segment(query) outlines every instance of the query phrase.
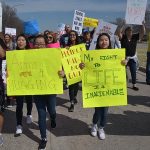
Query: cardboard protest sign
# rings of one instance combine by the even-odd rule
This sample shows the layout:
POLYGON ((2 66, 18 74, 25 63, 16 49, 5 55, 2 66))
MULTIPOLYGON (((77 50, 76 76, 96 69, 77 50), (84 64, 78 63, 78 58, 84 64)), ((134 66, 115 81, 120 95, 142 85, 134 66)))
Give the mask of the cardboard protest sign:
POLYGON ((117 28, 117 25, 111 24, 113 23, 106 22, 102 20, 99 20, 99 22, 98 27, 97 27, 95 32, 93 36, 92 43, 91 41, 90 48, 88 49, 92 50, 95 49, 96 44, 97 40, 98 37, 100 33, 108 33, 112 39, 117 28))
POLYGON ((15 36, 16 36, 16 28, 5 28, 5 34, 9 34, 15 36))
POLYGON ((64 23, 60 23, 59 25, 58 23, 57 29, 57 33, 59 37, 64 34, 65 34, 65 24, 64 23))
POLYGON ((7 50, 6 57, 8 74, 7 83, 7 95, 33 95, 54 94, 62 94, 63 92, 63 84, 62 80, 58 75, 58 71, 62 69, 61 66, 61 55, 60 50, 56 49, 50 49, 46 48, 47 49, 22 50, 8 51, 7 50))
POLYGON ((81 44, 79 45, 73 46, 68 49, 65 48, 61 49, 62 61, 63 66, 66 76, 68 84, 69 85, 76 83, 80 81, 81 81, 81 69, 79 67, 80 62, 81 64, 81 59, 80 54, 82 51, 86 51, 86 49, 85 44, 81 44))
POLYGON ((81 11, 75 10, 74 15, 73 21, 72 30, 75 30, 78 34, 79 35, 83 34, 82 33, 83 24, 85 13, 81 11))
POLYGON ((125 57, 125 49, 114 50, 110 49, 108 50, 95 50, 91 51, 83 52, 81 56, 82 58, 82 62, 86 63, 85 64, 85 68, 82 71, 82 86, 83 102, 83 106, 84 108, 91 107, 105 107, 110 106, 127 105, 127 94, 126 79, 126 75, 125 66, 121 66, 121 62, 125 57))
POLYGON ((147 2, 147 0, 127 0, 127 4, 126 13, 125 19, 127 24, 133 24, 142 25, 142 23, 145 19, 143 18, 145 18, 145 14, 147 2))
POLYGON ((98 19, 91 18, 85 17, 84 18, 83 26, 88 27, 97 27, 98 25, 98 19))
POLYGON ((6 83, 6 60, 2 60, 2 75, 3 83, 7 84, 6 83))

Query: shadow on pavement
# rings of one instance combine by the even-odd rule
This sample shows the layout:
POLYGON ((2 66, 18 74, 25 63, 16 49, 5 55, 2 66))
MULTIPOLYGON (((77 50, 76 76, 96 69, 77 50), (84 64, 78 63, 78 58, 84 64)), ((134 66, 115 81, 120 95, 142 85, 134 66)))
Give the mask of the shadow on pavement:
POLYGON ((150 119, 150 113, 129 111, 124 111, 124 114, 109 114, 108 116, 108 120, 109 124, 107 124, 106 129, 106 134, 115 135, 133 135, 146 136, 150 136, 150 119))
POLYGON ((57 127, 55 129, 51 129, 51 132, 56 136, 68 136, 83 135, 89 135, 89 127, 86 123, 82 121, 77 119, 73 119, 67 116, 61 114, 57 114, 57 127))
POLYGON ((65 104, 69 102, 71 102, 67 99, 62 98, 60 97, 55 98, 57 99, 56 102, 56 106, 61 106, 68 109, 68 108, 65 104))
MULTIPOLYGON (((2 132, 6 134, 13 134, 14 132, 14 136, 17 138, 18 136, 15 135, 16 127, 16 114, 15 112, 8 109, 6 109, 4 113, 4 126, 2 132)), ((29 138, 38 143, 39 143, 40 140, 41 139, 34 135, 34 134, 30 129, 30 128, 33 129, 39 130, 38 127, 38 125, 34 123, 34 122, 29 125, 26 124, 26 117, 23 116, 22 120, 23 126, 23 134, 27 136, 29 138)))
POLYGON ((142 105, 145 106, 150 107, 150 97, 144 96, 134 96, 128 95, 128 104, 130 104, 134 106, 138 105, 142 105))

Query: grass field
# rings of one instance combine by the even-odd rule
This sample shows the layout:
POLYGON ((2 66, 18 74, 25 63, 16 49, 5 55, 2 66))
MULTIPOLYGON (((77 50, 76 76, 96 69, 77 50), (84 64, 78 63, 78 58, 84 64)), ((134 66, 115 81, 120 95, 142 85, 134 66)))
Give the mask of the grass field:
POLYGON ((141 42, 143 43, 138 43, 137 46, 137 53, 139 61, 139 66, 144 67, 145 69, 146 65, 147 55, 146 57, 147 53, 147 51, 148 43, 146 42, 141 42))

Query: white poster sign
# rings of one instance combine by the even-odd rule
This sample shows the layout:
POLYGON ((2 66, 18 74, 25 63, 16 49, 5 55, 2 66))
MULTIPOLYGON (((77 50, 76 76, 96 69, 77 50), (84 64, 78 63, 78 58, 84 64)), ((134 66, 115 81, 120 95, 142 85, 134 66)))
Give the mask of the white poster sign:
POLYGON ((100 33, 107 33, 111 36, 109 37, 112 38, 114 37, 114 34, 117 28, 117 25, 112 24, 108 22, 102 21, 104 20, 99 20, 99 22, 98 27, 97 27, 93 37, 93 40, 92 41, 89 49, 92 50, 94 50, 96 45, 97 39, 100 33))
POLYGON ((2 78, 4 83, 6 84, 6 60, 2 60, 2 78))
POLYGON ((16 36, 16 28, 5 28, 5 34, 8 34, 16 36))
POLYGON ((85 13, 77 10, 75 10, 73 21, 72 30, 75 30, 78 34, 79 35, 83 34, 82 33, 83 24, 85 13))
POLYGON ((143 20, 144 22, 146 8, 147 2, 147 0, 127 0, 126 17, 125 15, 126 24, 133 24, 142 25, 143 20))
POLYGON ((65 24, 63 23, 59 23, 61 24, 58 24, 57 28, 57 32, 59 37, 64 34, 65 34, 65 24))

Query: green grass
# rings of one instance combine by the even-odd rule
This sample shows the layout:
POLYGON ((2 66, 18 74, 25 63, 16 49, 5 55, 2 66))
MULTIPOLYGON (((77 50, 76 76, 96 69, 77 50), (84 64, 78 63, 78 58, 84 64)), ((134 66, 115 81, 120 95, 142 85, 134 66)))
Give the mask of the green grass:
POLYGON ((148 43, 146 42, 141 42, 143 43, 138 43, 137 46, 137 53, 139 61, 139 66, 141 66, 145 68, 146 66, 147 55, 147 51, 148 43))

